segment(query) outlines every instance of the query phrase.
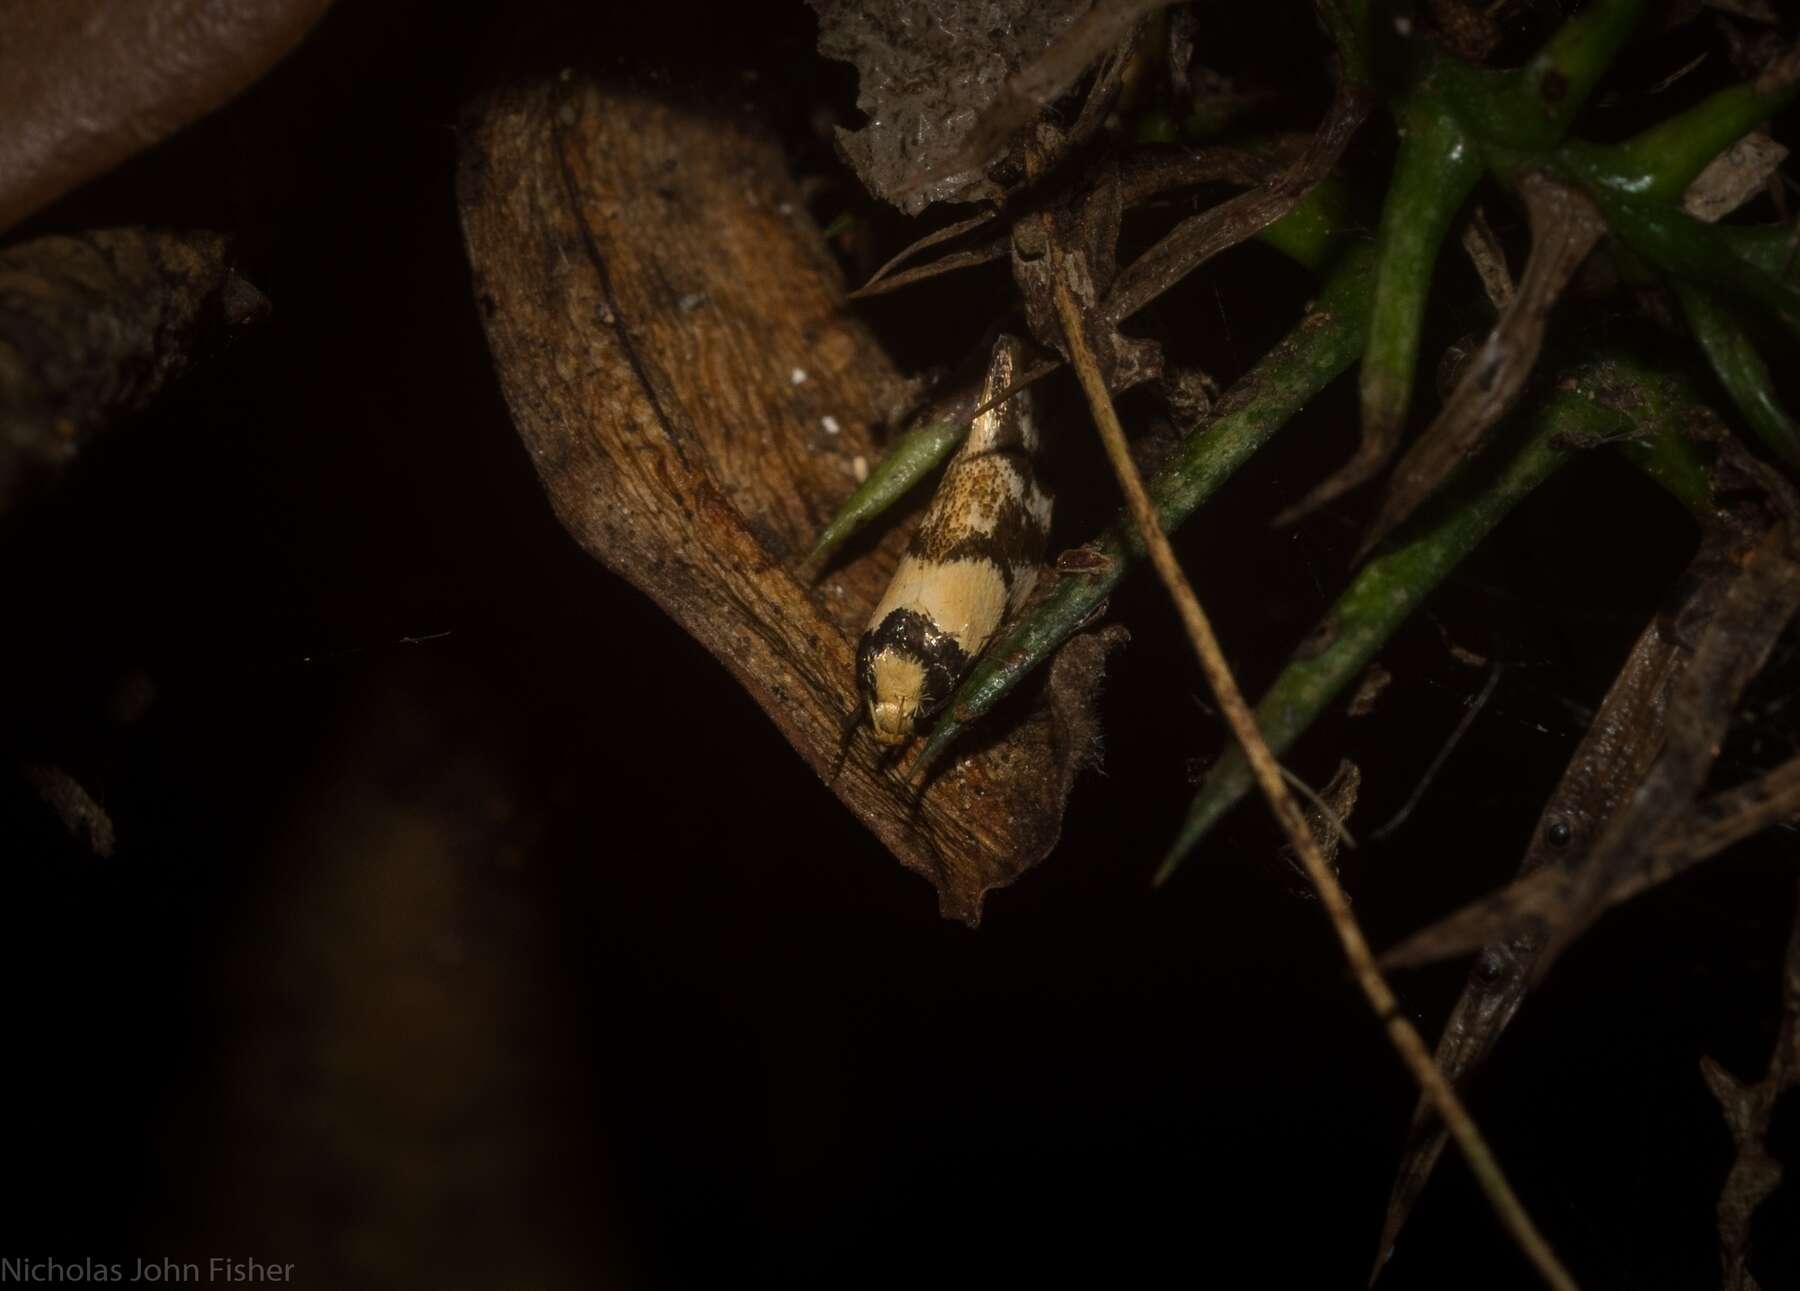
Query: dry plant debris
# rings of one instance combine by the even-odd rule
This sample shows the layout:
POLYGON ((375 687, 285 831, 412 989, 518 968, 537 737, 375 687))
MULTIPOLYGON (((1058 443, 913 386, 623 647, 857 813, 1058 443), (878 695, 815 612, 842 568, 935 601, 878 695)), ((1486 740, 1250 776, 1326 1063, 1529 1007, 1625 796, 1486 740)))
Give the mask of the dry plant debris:
MULTIPOLYGON (((1237 743, 1208 773, 1160 878, 1251 788, 1261 788, 1320 898, 1361 988, 1424 1095, 1379 1248, 1387 1255, 1443 1144, 1434 1116, 1457 1138, 1503 1224, 1549 1285, 1576 1285, 1508 1185, 1456 1093, 1562 950, 1605 909, 1793 810, 1791 766, 1709 795, 1709 775, 1740 698, 1800 609, 1797 506, 1787 476, 1746 450, 1707 402, 1703 361, 1763 450, 1793 466, 1800 447, 1761 352, 1770 331, 1800 335, 1800 295, 1786 226, 1708 222, 1780 185, 1784 151, 1763 128, 1795 95, 1800 57, 1733 30, 1745 78, 1613 145, 1582 138, 1583 115, 1647 15, 1642 0, 1592 0, 1511 67, 1499 66, 1532 6, 1433 0, 1415 31, 1361 0, 1318 0, 1314 12, 1333 46, 1330 106, 1311 135, 1247 141, 1229 133, 1258 95, 1207 69, 1202 11, 1142 0, 1031 8, 936 1, 860 6, 819 2, 821 54, 853 63, 868 124, 837 137, 872 196, 913 215, 938 202, 980 206, 896 250, 854 295, 877 296, 1005 258, 1039 360, 1026 380, 1072 367, 1129 503, 1111 530, 1066 547, 1057 578, 977 664, 910 764, 889 767, 839 736, 852 696, 847 640, 878 593, 906 528, 885 518, 957 445, 969 400, 946 392, 875 470, 847 473, 831 456, 878 457, 871 432, 905 383, 839 299, 820 246, 766 214, 785 205, 777 159, 748 132, 609 86, 536 89, 490 103, 464 163, 464 219, 502 381, 564 523, 600 558, 642 586, 727 663, 843 798, 963 916, 1048 850, 1073 773, 1099 746, 1091 700, 1114 635, 1081 636, 1120 579, 1148 554, 1174 601, 1237 743), (1411 615, 1530 491, 1578 455, 1612 445, 1696 517, 1704 545, 1668 609, 1645 628, 1541 817, 1516 885, 1389 952, 1388 965, 1481 951, 1434 1062, 1382 975, 1327 854, 1346 838, 1340 810, 1304 816, 1278 760, 1411 615), (1246 704, 1166 537, 1328 383, 1360 363, 1361 448, 1275 521, 1284 524, 1386 474, 1383 498, 1340 597, 1254 709, 1246 704), (1313 309, 1224 393, 1195 409, 1165 358, 1166 323, 1143 312, 1206 263, 1254 236, 1324 279, 1313 309), (1419 363, 1440 338, 1437 267, 1446 237, 1460 225, 1495 317, 1422 434, 1412 426, 1419 363), (1591 307, 1596 290, 1690 332, 1696 364, 1671 367, 1559 323, 1591 307), (1182 437, 1143 479, 1113 396, 1147 385, 1182 437), (1227 132, 1172 149, 1166 122, 1134 145, 1129 116, 1147 75, 1196 100, 1187 129, 1227 132), (1126 216, 1179 191, 1222 183, 1242 192, 1191 211, 1122 263, 1126 216), (1381 106, 1400 146, 1391 177, 1373 194, 1342 172, 1381 106), (819 446, 794 433, 820 410, 792 408, 788 350, 826 351, 801 399, 827 396, 842 434, 819 446), (1481 189, 1484 212, 1509 202, 1529 220, 1531 240, 1515 285, 1506 240, 1464 206, 1481 189), (1005 694, 1047 665, 1047 704, 969 741, 1005 694), (708 300, 704 318, 666 327, 670 290, 708 300), (543 357, 570 328, 589 338, 579 360, 543 357), (531 248, 580 248, 574 263, 531 248)), ((1381 838, 1400 829, 1504 672, 1494 661, 1481 691, 1381 838)), ((1651 101, 1710 68, 1700 59, 1636 93, 1651 101)), ((1753 6, 1715 6, 1721 24, 1769 23, 1753 6)))

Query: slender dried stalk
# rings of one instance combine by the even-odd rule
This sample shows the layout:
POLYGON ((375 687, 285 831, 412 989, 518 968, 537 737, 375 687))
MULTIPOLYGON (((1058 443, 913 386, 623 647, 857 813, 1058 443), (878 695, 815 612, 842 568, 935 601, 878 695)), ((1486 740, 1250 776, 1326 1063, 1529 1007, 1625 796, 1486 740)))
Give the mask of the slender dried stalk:
POLYGON ((1752 1221, 1758 1209, 1780 1184, 1784 1167, 1768 1147, 1769 1133, 1780 1099, 1800 1083, 1800 908, 1797 904, 1782 975, 1783 1012, 1776 1043, 1763 1078, 1755 1084, 1744 1084, 1711 1057, 1701 1059, 1702 1075, 1720 1105, 1736 1147, 1735 1158, 1716 1206, 1724 1291, 1758 1291, 1759 1285, 1749 1267, 1752 1221))
POLYGON ((1134 463, 1100 371, 1086 337, 1080 309, 1066 284, 1059 279, 1054 290, 1070 358, 1087 396, 1104 445, 1154 565, 1175 604, 1223 714, 1246 753, 1263 792, 1320 897, 1357 980, 1400 1055, 1459 1144, 1499 1219, 1549 1286, 1572 1290, 1577 1285, 1532 1222, 1462 1103, 1437 1067, 1379 970, 1344 893, 1282 777, 1281 769, 1259 733, 1253 716, 1234 679, 1208 619, 1180 567, 1134 463))

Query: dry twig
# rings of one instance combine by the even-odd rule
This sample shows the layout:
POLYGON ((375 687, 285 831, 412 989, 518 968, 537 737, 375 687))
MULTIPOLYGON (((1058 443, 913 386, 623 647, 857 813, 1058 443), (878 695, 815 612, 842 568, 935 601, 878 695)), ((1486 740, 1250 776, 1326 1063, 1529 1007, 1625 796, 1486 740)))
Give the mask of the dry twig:
POLYGON ((1800 904, 1798 900, 1782 976, 1783 1012, 1776 1043, 1763 1079, 1754 1085, 1744 1085, 1710 1057, 1700 1060, 1703 1077, 1719 1102, 1737 1151, 1717 1206, 1724 1291, 1760 1291, 1748 1265, 1751 1223, 1755 1210, 1780 1184, 1783 1166, 1768 1150, 1767 1139, 1776 1106, 1784 1093, 1800 1085, 1800 904))
POLYGON ((1097 362, 1086 338, 1083 314, 1067 284, 1058 278, 1055 294, 1071 361, 1086 394, 1107 453, 1156 570, 1174 602, 1224 716, 1248 758, 1259 785, 1319 895, 1355 977, 1401 1057, 1456 1138, 1498 1218, 1548 1285, 1569 1290, 1576 1286, 1523 1207, 1461 1101, 1437 1067, 1378 968, 1344 893, 1283 779, 1281 769, 1257 729, 1256 722, 1233 677, 1209 621, 1179 565, 1137 471, 1097 362))

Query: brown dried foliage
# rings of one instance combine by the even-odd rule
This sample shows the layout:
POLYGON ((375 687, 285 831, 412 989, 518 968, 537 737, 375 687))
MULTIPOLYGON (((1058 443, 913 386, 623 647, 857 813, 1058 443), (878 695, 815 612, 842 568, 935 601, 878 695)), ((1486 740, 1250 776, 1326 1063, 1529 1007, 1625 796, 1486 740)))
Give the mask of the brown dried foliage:
MULTIPOLYGON (((905 546, 907 526, 897 526, 810 590, 793 572, 850 483, 853 458, 878 455, 875 433, 885 410, 904 402, 904 383, 870 333, 842 307, 843 284, 794 186, 777 142, 749 121, 611 85, 576 83, 525 87, 486 101, 467 129, 458 193, 475 284, 502 387, 558 518, 589 553, 645 591, 728 668, 822 779, 833 777, 847 716, 857 712, 852 647, 905 546)), ((831 787, 906 865, 935 882, 946 914, 975 924, 984 892, 1012 881, 1054 845, 1069 784, 1091 741, 1064 733, 1041 711, 934 777, 920 796, 867 740, 854 739, 831 787)))

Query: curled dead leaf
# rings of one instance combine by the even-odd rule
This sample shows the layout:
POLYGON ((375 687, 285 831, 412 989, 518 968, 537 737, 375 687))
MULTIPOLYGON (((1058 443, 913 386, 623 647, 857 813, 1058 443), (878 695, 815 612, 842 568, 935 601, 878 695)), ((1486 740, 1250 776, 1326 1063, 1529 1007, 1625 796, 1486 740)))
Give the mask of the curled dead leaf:
MULTIPOLYGON (((1072 774, 1092 745, 1040 710, 932 777, 921 794, 860 737, 837 768, 846 716, 857 711, 852 644, 892 573, 906 536, 898 527, 808 588, 794 573, 834 508, 853 487, 854 459, 880 455, 872 430, 905 384, 872 335, 845 306, 839 273, 809 220, 776 141, 742 114, 570 77, 496 93, 476 109, 465 131, 458 195, 475 290, 504 395, 559 520, 588 553, 643 590, 729 669, 802 757, 904 864, 933 881, 946 915, 977 923, 984 892, 1012 881, 1054 846, 1072 774)), ((1059 692, 1053 710, 1075 712, 1069 695, 1059 692)), ((1099 668, 1076 669, 1092 685, 1099 668)))

